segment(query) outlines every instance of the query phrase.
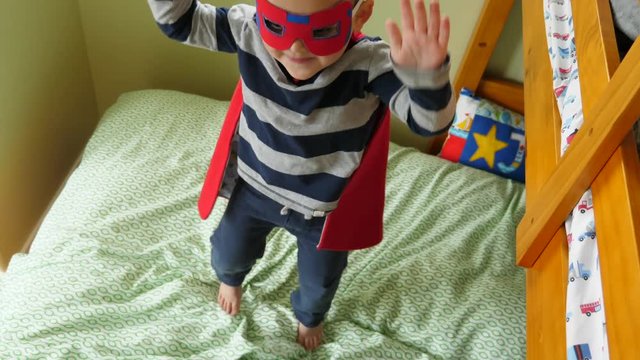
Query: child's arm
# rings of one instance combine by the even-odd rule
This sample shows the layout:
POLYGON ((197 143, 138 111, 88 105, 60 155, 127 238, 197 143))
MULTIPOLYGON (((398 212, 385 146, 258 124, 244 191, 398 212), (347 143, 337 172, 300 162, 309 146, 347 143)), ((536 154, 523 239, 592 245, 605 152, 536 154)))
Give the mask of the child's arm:
POLYGON ((229 9, 201 3, 196 0, 147 0, 159 28, 169 37, 186 44, 204 48, 215 51, 236 52, 237 47, 234 35, 234 30, 240 29, 247 18, 252 17, 253 8, 245 5, 238 5, 229 9))
POLYGON ((448 17, 441 18, 438 0, 432 0, 430 7, 431 18, 428 23, 424 0, 416 0, 415 17, 409 0, 401 0, 402 20, 403 20, 402 33, 394 21, 388 20, 387 25, 390 41, 390 47, 378 47, 373 50, 369 87, 370 91, 377 94, 391 109, 404 122, 415 132, 422 135, 432 135, 444 131, 452 121, 455 110, 455 100, 449 80, 449 63, 447 53, 450 26, 448 17))

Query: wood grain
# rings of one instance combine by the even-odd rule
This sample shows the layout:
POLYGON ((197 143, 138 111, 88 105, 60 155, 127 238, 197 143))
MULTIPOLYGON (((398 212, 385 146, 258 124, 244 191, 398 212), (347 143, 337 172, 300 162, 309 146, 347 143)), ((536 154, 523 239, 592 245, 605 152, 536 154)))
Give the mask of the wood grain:
POLYGON ((475 93, 480 96, 521 114, 524 114, 524 89, 522 84, 494 78, 483 78, 480 82, 475 93))
POLYGON ((464 86, 473 91, 475 91, 483 75, 497 44, 515 0, 485 0, 483 7, 473 32, 473 36, 466 50, 455 78, 454 83, 454 90, 457 95, 464 86))
MULTIPOLYGON (((638 245, 640 224, 640 168, 633 134, 628 134, 622 144, 614 153, 592 184, 596 228, 603 285, 603 301, 607 322, 608 342, 611 359, 622 359, 629 354, 640 353, 640 343, 636 339, 640 329, 640 313, 634 307, 640 297, 640 266, 638 245)), ((591 118, 591 110, 605 90, 608 83, 619 65, 619 60, 612 19, 608 0, 598 0, 578 5, 574 2, 573 9, 576 32, 576 42, 580 74, 582 99, 585 119, 591 118)))
MULTIPOLYGON (((525 130, 527 151, 526 166, 526 199, 527 207, 539 196, 540 190, 559 160, 560 118, 553 94, 552 73, 546 43, 542 1, 523 1, 523 33, 525 80, 524 84, 525 130)), ((567 246, 565 230, 559 229, 547 247, 533 267, 526 269, 527 307, 527 358, 536 360, 561 359, 566 358, 565 311, 567 260, 567 246)))
POLYGON ((633 46, 598 100, 589 112, 590 116, 586 118, 583 126, 574 139, 571 146, 541 190, 542 194, 531 204, 517 230, 518 241, 516 246, 517 262, 523 266, 531 266, 536 260, 569 213, 606 163, 631 128, 640 113, 640 66, 636 66, 640 61, 640 41, 633 46))

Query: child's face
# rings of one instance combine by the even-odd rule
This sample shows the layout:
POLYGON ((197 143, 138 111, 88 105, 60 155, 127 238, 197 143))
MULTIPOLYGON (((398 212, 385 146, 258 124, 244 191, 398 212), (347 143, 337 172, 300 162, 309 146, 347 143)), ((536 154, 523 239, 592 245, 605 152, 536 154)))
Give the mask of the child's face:
MULTIPOLYGON (((300 80, 307 80, 320 71, 336 62, 343 54, 347 46, 347 42, 337 51, 328 55, 320 56, 313 53, 308 49, 302 40, 298 39, 294 41, 290 48, 283 50, 272 47, 263 40, 265 46, 270 55, 281 63, 293 78, 300 80)), ((273 5, 292 14, 303 15, 310 15, 317 12, 329 9, 345 1, 351 3, 352 0, 267 0, 273 5)))

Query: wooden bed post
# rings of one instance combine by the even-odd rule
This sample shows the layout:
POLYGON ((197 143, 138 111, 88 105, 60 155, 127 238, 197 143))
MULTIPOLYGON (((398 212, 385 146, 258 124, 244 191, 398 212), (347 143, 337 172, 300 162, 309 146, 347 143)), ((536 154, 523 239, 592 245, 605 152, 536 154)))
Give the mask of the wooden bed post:
MULTIPOLYGON (((541 41, 546 33, 542 0, 522 1, 523 21, 523 42, 525 78, 524 84, 525 106, 525 131, 527 151, 526 166, 526 200, 527 208, 539 194, 541 189, 548 177, 554 170, 560 157, 559 141, 560 137, 561 120, 553 95, 552 73, 546 40, 541 41)), ((527 359, 566 359, 566 336, 565 323, 566 283, 568 268, 568 250, 565 231, 561 227, 554 235, 550 243, 534 265, 526 270, 527 336, 527 359)))
MULTIPOLYGON (((463 87, 476 91, 495 48, 514 3, 514 0, 485 0, 484 4, 474 29, 473 36, 467 47, 464 55, 457 72, 453 85, 454 94, 457 96, 463 87)), ((433 141, 427 150, 428 153, 438 153, 446 139, 447 133, 435 137, 433 141)), ((497 85, 509 86, 509 82, 502 82, 497 85)))

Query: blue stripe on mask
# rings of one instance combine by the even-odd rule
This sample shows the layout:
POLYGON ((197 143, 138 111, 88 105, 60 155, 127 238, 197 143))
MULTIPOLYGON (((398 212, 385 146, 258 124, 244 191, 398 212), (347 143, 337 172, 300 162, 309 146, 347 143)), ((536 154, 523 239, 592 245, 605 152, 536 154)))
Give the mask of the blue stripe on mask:
POLYGON ((308 25, 310 20, 310 16, 299 15, 291 14, 287 14, 287 21, 293 23, 303 24, 308 25))

